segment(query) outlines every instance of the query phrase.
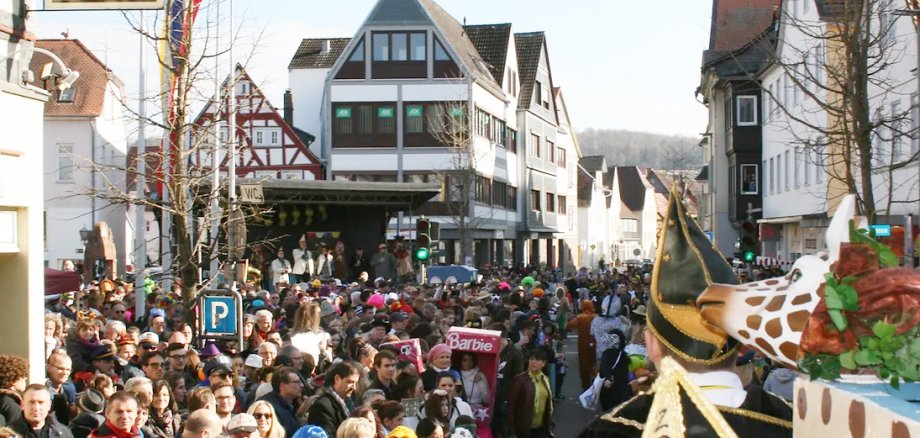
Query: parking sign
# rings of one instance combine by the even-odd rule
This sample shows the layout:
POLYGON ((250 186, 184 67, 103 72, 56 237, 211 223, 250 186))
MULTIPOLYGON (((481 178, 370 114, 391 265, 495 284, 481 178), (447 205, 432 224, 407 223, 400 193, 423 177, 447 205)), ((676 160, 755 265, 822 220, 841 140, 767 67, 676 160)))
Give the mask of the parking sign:
POLYGON ((242 301, 239 293, 228 290, 205 290, 199 296, 199 309, 201 325, 198 330, 200 339, 240 340, 242 335, 242 301))

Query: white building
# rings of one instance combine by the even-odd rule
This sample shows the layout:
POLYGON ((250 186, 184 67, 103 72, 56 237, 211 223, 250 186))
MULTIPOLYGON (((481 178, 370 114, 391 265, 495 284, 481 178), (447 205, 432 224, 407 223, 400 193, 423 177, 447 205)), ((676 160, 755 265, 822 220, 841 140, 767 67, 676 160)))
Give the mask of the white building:
MULTIPOLYGON (((91 230, 97 222, 106 221, 113 232, 118 258, 118 275, 124 274, 126 264, 132 264, 134 243, 133 218, 124 204, 115 204, 101 197, 89 195, 95 190, 113 193, 125 193, 127 139, 123 82, 116 76, 78 40, 40 40, 35 45, 56 53, 71 68, 80 72, 80 80, 67 91, 55 90, 52 83, 40 84, 53 93, 44 108, 44 154, 46 158, 43 165, 45 214, 45 264, 60 270, 64 260, 82 261, 83 246, 79 231, 83 228, 91 230)), ((48 57, 38 54, 32 58, 32 71, 42 71, 43 65, 51 61, 48 57)))
POLYGON ((605 174, 608 168, 603 155, 581 157, 578 162, 577 188, 578 222, 578 242, 579 256, 577 266, 592 269, 597 269, 600 262, 607 263, 611 262, 608 252, 610 245, 610 208, 609 189, 605 184, 605 174))
MULTIPOLYGON (((426 216, 441 224, 440 238, 446 255, 443 261, 461 263, 458 217, 466 216, 473 241, 471 259, 474 264, 546 263, 555 266, 568 256, 575 231, 558 229, 559 223, 569 229, 568 208, 574 204, 574 183, 561 185, 570 192, 560 192, 558 178, 573 179, 563 162, 574 167, 575 147, 568 119, 561 128, 543 33, 514 35, 510 24, 463 26, 432 0, 380 0, 352 39, 305 39, 290 63, 290 114, 295 126, 317 137, 313 147, 326 165, 328 178, 360 181, 439 182, 443 187, 441 196, 412 214, 426 216), (460 168, 456 149, 452 150, 444 134, 460 124, 469 139, 469 153, 460 161, 472 161, 475 169, 474 202, 466 211, 457 211, 457 186, 450 181, 460 168)), ((406 217, 391 222, 389 235, 412 235, 414 218, 406 217)))
POLYGON ((0 145, 0 276, 4 282, 3 304, 0 308, 0 332, 15 335, 4 338, 0 352, 25 357, 30 365, 30 382, 41 382, 45 378, 43 330, 44 307, 42 196, 44 181, 42 177, 43 106, 50 93, 22 81, 22 72, 27 71, 32 55, 34 38, 27 10, 33 6, 31 1, 13 2, 0 2, 0 108, 4 108, 0 122, 0 132, 4 133, 0 145))

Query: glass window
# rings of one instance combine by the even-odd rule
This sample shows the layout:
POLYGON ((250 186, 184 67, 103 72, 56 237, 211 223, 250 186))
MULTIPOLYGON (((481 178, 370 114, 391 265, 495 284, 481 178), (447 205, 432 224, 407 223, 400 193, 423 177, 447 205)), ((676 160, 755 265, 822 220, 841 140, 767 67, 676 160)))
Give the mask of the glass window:
POLYGON ((801 179, 801 164, 802 160, 800 148, 796 147, 794 151, 794 164, 793 162, 794 170, 793 172, 794 176, 794 186, 799 187, 801 182, 800 177, 801 179))
POLYGON ((540 137, 535 134, 531 134, 531 154, 539 158, 541 155, 540 137))
POLYGON ((357 131, 358 134, 369 134, 373 133, 373 105, 359 105, 357 108, 357 118, 358 122, 357 131))
POLYGON ((756 96, 737 96, 737 120, 736 122, 738 126, 749 126, 757 124, 757 100, 756 96))
POLYGON ((809 185, 811 177, 811 151, 808 149, 803 149, 803 163, 804 185, 809 185))
POLYGON ((423 61, 427 59, 426 54, 427 50, 426 37, 426 33, 411 33, 410 36, 411 60, 416 61, 423 61))
POLYGON ((434 40, 434 57, 435 61, 450 61, 451 59, 444 48, 438 40, 434 40))
POLYGON ((75 87, 72 86, 68 88, 60 91, 59 92, 57 101, 64 103, 70 103, 74 101, 75 91, 75 87))
POLYGON ((364 61, 364 40, 362 39, 355 48, 350 57, 348 61, 351 62, 360 62, 364 61))
POLYGON ((756 195, 758 192, 758 179, 757 164, 743 164, 739 167, 741 168, 741 182, 740 193, 744 195, 756 195))
POLYGON ((541 210, 540 203, 541 202, 540 191, 536 190, 531 190, 531 210, 534 211, 539 211, 541 210))
POLYGON ((349 134, 353 133, 352 111, 352 107, 348 106, 340 106, 335 109, 334 133, 339 134, 349 134))
POLYGON ((424 130, 424 105, 406 105, 406 133, 422 133, 424 130))
POLYGON ((769 179, 769 189, 771 194, 775 193, 775 165, 774 158, 771 157, 769 160, 769 171, 768 175, 769 179))
POLYGON ((383 33, 375 33, 373 36, 373 61, 389 61, 389 34, 383 33))
POLYGON ((408 60, 407 35, 402 33, 395 33, 391 35, 392 53, 392 61, 404 61, 408 60))
POLYGON ((74 160, 73 149, 73 144, 69 143, 58 143, 58 181, 73 181, 74 160))
POLYGON ((279 132, 276 130, 272 130, 271 133, 271 144, 276 146, 279 142, 279 132))
POLYGON ((255 132, 255 145, 263 145, 264 143, 263 133, 260 129, 255 132))
POLYGON ((378 128, 378 133, 391 134, 395 132, 395 111, 393 106, 381 106, 377 108, 378 128))

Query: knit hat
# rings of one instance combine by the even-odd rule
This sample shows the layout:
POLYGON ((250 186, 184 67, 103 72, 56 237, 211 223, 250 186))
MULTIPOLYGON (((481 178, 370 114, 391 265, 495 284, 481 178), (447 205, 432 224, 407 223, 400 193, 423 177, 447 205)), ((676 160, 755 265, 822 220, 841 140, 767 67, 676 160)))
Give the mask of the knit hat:
POLYGON ((308 424, 299 428, 294 434, 292 438, 329 438, 328 435, 322 427, 308 424))
POLYGON ((329 302, 324 300, 320 302, 320 307, 321 317, 325 317, 331 315, 336 314, 337 312, 334 306, 329 302))
POLYGON ((452 354, 451 348, 445 344, 437 344, 431 348, 428 355, 428 359, 429 363, 433 362, 434 358, 444 353, 452 354))

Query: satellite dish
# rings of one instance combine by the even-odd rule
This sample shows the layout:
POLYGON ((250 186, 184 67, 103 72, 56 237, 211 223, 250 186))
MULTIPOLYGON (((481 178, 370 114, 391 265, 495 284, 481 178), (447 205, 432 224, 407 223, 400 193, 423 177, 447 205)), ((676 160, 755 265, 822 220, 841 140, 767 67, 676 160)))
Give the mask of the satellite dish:
POLYGON ((641 250, 637 248, 633 250, 633 255, 638 256, 641 254, 641 250))

